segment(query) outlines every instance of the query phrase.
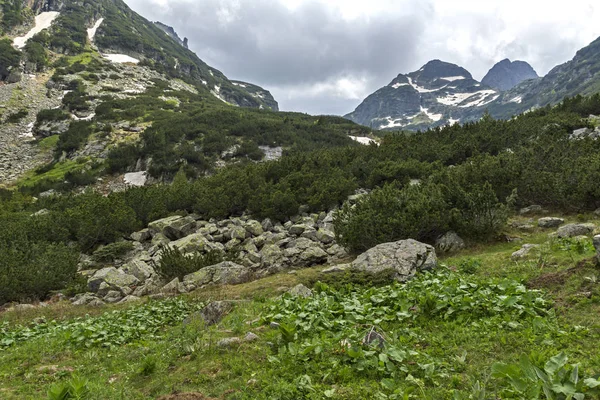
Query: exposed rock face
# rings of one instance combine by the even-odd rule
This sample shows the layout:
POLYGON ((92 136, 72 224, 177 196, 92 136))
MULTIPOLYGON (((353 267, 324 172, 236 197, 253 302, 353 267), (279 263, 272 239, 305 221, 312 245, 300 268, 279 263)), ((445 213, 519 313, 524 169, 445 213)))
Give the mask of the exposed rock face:
POLYGON ((261 100, 267 107, 273 111, 279 111, 278 103, 269 91, 259 86, 249 83, 240 81, 232 80, 231 82, 236 86, 249 94, 253 97, 261 100))
POLYGON ((526 80, 533 79, 537 79, 538 76, 534 69, 526 62, 522 61, 516 61, 512 62, 508 59, 504 59, 496 64, 487 74, 482 80, 481 84, 503 91, 509 90, 526 80))
POLYGON ((187 49, 189 48, 188 46, 188 42, 187 38, 181 39, 173 27, 167 25, 162 23, 162 22, 157 21, 153 23, 156 25, 154 26, 156 26, 165 32, 165 33, 179 44, 187 49))
POLYGON ((410 239, 396 242, 382 244, 375 247, 360 255, 351 265, 353 269, 375 274, 390 270, 395 272, 394 276, 396 280, 403 282, 411 279, 419 272, 433 269, 437 267, 437 259, 435 250, 432 246, 410 239))

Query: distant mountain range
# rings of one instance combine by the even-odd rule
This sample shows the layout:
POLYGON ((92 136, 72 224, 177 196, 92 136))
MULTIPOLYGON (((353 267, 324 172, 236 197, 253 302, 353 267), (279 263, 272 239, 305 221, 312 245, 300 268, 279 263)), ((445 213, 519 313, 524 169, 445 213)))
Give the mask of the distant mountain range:
POLYGON ((532 109, 558 103, 566 96, 588 95, 600 92, 600 38, 579 51, 572 60, 554 68, 545 77, 540 78, 531 66, 523 61, 502 60, 491 69, 481 82, 476 81, 467 70, 457 65, 437 60, 430 61, 419 70, 408 74, 400 74, 389 84, 367 97, 356 109, 345 117, 360 124, 379 130, 422 130, 457 123, 464 123, 478 120, 485 112, 489 112, 493 117, 505 119, 532 109))

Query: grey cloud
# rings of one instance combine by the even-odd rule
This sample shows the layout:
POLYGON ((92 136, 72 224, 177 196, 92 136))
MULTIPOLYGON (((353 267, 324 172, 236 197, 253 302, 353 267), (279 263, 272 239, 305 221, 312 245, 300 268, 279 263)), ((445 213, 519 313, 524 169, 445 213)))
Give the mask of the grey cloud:
MULTIPOLYGON (((312 85, 333 81, 341 77, 366 77, 371 80, 370 90, 385 84, 399 73, 413 66, 419 39, 425 29, 425 15, 427 11, 427 2, 421 2, 410 16, 382 16, 371 19, 345 20, 339 15, 329 11, 319 2, 307 2, 292 11, 276 0, 232 1, 207 0, 193 3, 182 0, 169 1, 166 9, 148 7, 146 0, 127 0, 128 4, 147 18, 153 20, 159 20, 175 27, 179 34, 189 38, 191 48, 208 64, 220 70, 232 79, 246 80, 263 86, 276 92, 289 86, 312 85)), ((325 97, 288 100, 284 97, 279 99, 283 110, 314 111, 316 105, 339 114, 348 112, 347 104, 356 102, 347 100, 334 107, 331 103, 336 97, 325 97)))

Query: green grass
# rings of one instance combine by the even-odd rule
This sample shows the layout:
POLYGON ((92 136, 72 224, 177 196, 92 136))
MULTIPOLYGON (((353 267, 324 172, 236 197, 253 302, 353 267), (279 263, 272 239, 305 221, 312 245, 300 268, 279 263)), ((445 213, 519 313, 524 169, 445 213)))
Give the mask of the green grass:
POLYGON ((34 170, 27 173, 21 178, 17 184, 19 186, 33 186, 38 183, 46 180, 51 181, 59 181, 63 179, 66 173, 81 169, 83 164, 81 162, 74 160, 67 160, 56 163, 48 172, 38 173, 34 170))
POLYGON ((48 137, 47 137, 38 142, 38 147, 42 152, 47 153, 54 151, 59 140, 59 135, 53 135, 48 137))
MULTIPOLYGON (((0 396, 4 399, 42 399, 49 388, 77 377, 86 379, 91 399, 151 399, 174 393, 197 393, 197 398, 242 399, 334 399, 413 398, 418 399, 523 398, 511 385, 509 380, 492 373, 494 363, 516 364, 524 354, 539 366, 562 351, 569 357, 568 364, 579 364, 580 385, 588 400, 599 397, 583 385, 583 379, 597 378, 600 373, 600 320, 600 273, 591 246, 548 240, 549 230, 538 229, 530 233, 508 232, 510 236, 523 236, 523 243, 495 243, 474 247, 454 255, 441 257, 440 271, 432 277, 423 276, 405 286, 375 288, 360 287, 335 289, 316 285, 317 297, 305 300, 277 297, 280 292, 301 282, 315 281, 321 268, 304 269, 294 274, 285 273, 235 287, 213 287, 181 297, 182 307, 151 334, 106 347, 92 337, 75 344, 66 332, 26 339, 0 352, 0 396), (196 317, 181 323, 190 310, 214 299, 236 300, 235 310, 216 326, 206 328, 196 317), (361 338, 373 328, 384 334, 388 342, 385 349, 360 345, 361 338), (517 263, 509 256, 524 243, 542 244, 541 251, 517 263), (217 346, 218 339, 243 336, 250 331, 258 335, 259 340, 222 348, 217 346), (281 321, 283 328, 275 329, 268 327, 271 320, 281 321)), ((140 305, 81 309, 62 302, 48 307, 0 315, 11 331, 42 317, 57 320, 56 326, 73 327, 87 314, 85 329, 114 321, 123 321, 115 333, 139 328, 139 321, 159 315, 150 311, 157 303, 145 302, 140 305)))

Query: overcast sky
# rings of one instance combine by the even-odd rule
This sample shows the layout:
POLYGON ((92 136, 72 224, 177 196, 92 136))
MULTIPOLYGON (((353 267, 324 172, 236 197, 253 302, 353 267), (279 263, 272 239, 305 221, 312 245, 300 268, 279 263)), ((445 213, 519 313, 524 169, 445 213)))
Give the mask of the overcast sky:
POLYGON ((369 94, 390 82, 397 74, 415 71, 431 59, 439 59, 466 67, 479 81, 496 62, 505 58, 528 61, 540 75, 546 74, 551 68, 572 58, 576 51, 600 36, 600 6, 597 1, 577 0, 562 1, 550 0, 245 0, 124 0, 136 11, 150 20, 158 20, 174 27, 181 37, 188 37, 191 49, 203 60, 230 78, 256 83, 271 91, 283 110, 298 111, 314 114, 344 114, 350 112, 369 94))

